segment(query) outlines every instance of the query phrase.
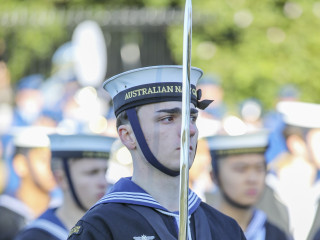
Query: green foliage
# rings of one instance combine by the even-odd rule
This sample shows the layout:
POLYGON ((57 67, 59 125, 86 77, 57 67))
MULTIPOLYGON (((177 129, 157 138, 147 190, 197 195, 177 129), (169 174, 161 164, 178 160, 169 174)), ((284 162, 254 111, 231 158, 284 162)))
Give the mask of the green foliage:
MULTIPOLYGON (((24 4, 23 1, 2 1, 1 3, 0 15, 8 22, 2 26, 0 32, 0 39, 5 39, 6 50, 4 56, 8 64, 11 75, 12 81, 14 83, 24 76, 32 72, 35 64, 42 65, 50 63, 50 59, 55 50, 55 47, 61 43, 66 37, 66 30, 62 23, 58 21, 52 22, 48 21, 46 14, 49 14, 53 6, 47 1, 28 1, 28 4, 24 4), (2 16, 9 16, 6 18, 2 16)), ((48 72, 39 72, 47 76, 48 72)))
MULTIPOLYGON (((286 13, 289 2, 281 1, 260 1, 246 0, 204 1, 193 1, 195 10, 205 13, 211 12, 213 20, 193 27, 192 65, 202 68, 206 74, 212 72, 222 76, 222 84, 225 90, 225 97, 227 102, 234 105, 238 102, 249 97, 258 97, 267 109, 273 107, 280 86, 287 83, 293 83, 300 87, 302 100, 320 102, 320 90, 319 71, 316 66, 319 66, 319 45, 318 34, 320 19, 314 13, 315 1, 296 1, 296 5, 291 5, 293 12, 302 10, 300 17, 291 17, 286 13), (252 23, 245 27, 236 24, 234 19, 241 11, 252 17, 252 23)), ((182 63, 182 26, 170 27, 168 38, 173 50, 173 54, 177 63, 182 63)))
MULTIPOLYGON (((11 56, 8 60, 8 64, 10 68, 12 79, 19 79, 28 72, 28 68, 32 68, 31 64, 35 63, 39 61, 47 61, 51 58, 47 56, 52 56, 55 50, 53 46, 55 46, 64 38, 65 32, 63 32, 61 26, 57 25, 53 25, 40 28, 25 28, 23 27, 14 29, 14 32, 11 33, 7 44, 10 51, 10 56, 11 56)), ((48 74, 49 73, 41 72, 44 74, 48 74)))
MULTIPOLYGON (((227 103, 234 106, 245 98, 254 97, 259 98, 267 109, 273 107, 280 86, 287 83, 294 83, 301 89, 301 100, 307 101, 320 102, 320 73, 319 69, 320 63, 320 45, 318 34, 320 27, 320 3, 312 0, 298 0, 294 1, 276 0, 257 1, 253 0, 226 0, 222 1, 202 0, 192 0, 194 20, 192 42, 192 65, 202 68, 206 74, 213 73, 220 75, 225 92, 225 99, 227 103)), ((0 40, 5 39, 7 49, 5 54, 12 74, 12 80, 15 81, 27 73, 33 64, 48 60, 58 46, 70 39, 70 28, 60 21, 42 23, 38 18, 33 25, 29 15, 29 23, 3 26, 0 27, 0 40)), ((12 0, 0 0, 0 16, 16 11, 22 17, 24 9, 30 9, 34 12, 54 9, 59 10, 76 8, 105 9, 112 9, 125 7, 140 8, 177 8, 184 9, 185 0, 120 0, 114 1, 90 0, 30 0, 26 1, 12 0)), ((179 24, 168 26, 167 37, 172 56, 178 65, 182 63, 182 49, 183 23, 179 24)))

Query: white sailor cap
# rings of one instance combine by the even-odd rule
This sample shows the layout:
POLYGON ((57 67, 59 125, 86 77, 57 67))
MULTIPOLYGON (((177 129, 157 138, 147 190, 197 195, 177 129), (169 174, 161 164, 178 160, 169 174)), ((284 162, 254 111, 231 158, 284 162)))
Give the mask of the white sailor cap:
POLYGON ((286 124, 293 126, 308 128, 320 128, 320 104, 311 103, 294 101, 283 101, 278 103, 276 107, 277 111, 281 113, 283 115, 283 119, 286 124))
MULTIPOLYGON (((116 116, 124 110, 151 103, 170 101, 182 101, 182 81, 183 71, 182 66, 172 65, 162 65, 160 66, 153 66, 136 69, 119 74, 105 81, 103 85, 104 89, 110 94, 113 99, 114 109, 116 116)), ((191 95, 191 102, 194 103, 196 107, 203 109, 200 101, 198 101, 201 96, 197 96, 196 85, 203 73, 201 69, 192 67, 190 73, 191 95)))
POLYGON ((257 153, 265 153, 268 146, 269 140, 269 132, 263 129, 262 130, 258 130, 254 132, 251 132, 240 135, 233 136, 229 135, 218 135, 212 136, 207 138, 211 154, 215 156, 221 156, 238 154, 257 153))
POLYGON ((14 133, 13 143, 15 147, 32 148, 50 147, 50 141, 48 137, 47 132, 44 128, 38 127, 25 127, 23 128, 19 128, 19 130, 14 133))
POLYGON ((79 134, 67 135, 53 134, 49 136, 51 142, 51 146, 50 146, 53 157, 64 158, 104 158, 109 159, 111 147, 116 138, 106 136, 89 134, 79 134))

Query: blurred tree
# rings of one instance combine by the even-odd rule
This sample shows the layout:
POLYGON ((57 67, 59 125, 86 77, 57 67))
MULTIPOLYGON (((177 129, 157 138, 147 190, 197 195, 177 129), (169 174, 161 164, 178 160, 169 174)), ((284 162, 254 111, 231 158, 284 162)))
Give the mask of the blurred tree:
MULTIPOLYGON (((320 20, 320 2, 303 0, 298 1, 270 0, 263 1, 245 0, 241 1, 235 0, 215 1, 199 0, 193 2, 193 9, 206 13, 210 12, 214 17, 214 22, 205 22, 202 26, 193 26, 192 65, 200 67, 207 73, 213 72, 219 74, 223 80, 222 84, 226 92, 225 97, 228 103, 233 105, 247 97, 255 97, 261 99, 267 109, 273 106, 279 87, 286 83, 294 83, 302 90, 301 100, 320 102, 320 95, 316 93, 320 91, 319 71, 316 66, 320 64, 319 54, 320 50, 318 35, 320 20)), ((181 63, 182 55, 182 26, 172 26, 168 34, 176 62, 181 63)))
POLYGON ((25 75, 33 73, 34 66, 37 65, 40 72, 45 75, 49 75, 46 70, 50 69, 51 57, 56 48, 68 35, 65 27, 61 21, 56 21, 52 22, 48 21, 47 14, 50 14, 50 10, 53 6, 50 1, 30 1, 26 2, 14 0, 10 1, 0 0, 0 14, 1 18, 0 39, 4 39, 5 45, 5 49, 0 57, 7 62, 11 73, 12 81, 15 82, 25 75))
MULTIPOLYGON (((279 87, 286 83, 295 83, 301 90, 301 99, 307 101, 320 102, 320 83, 319 79, 320 49, 318 37, 318 30, 320 26, 320 2, 312 0, 298 0, 294 1, 276 0, 257 1, 253 0, 225 0, 221 1, 201 0, 193 0, 194 25, 193 26, 192 65, 202 68, 205 73, 214 73, 220 75, 222 79, 222 85, 225 90, 225 99, 229 105, 235 107, 237 103, 249 97, 259 98, 265 108, 273 107, 279 87)), ((127 9, 171 9, 183 11, 185 0, 120 0, 114 1, 92 0, 54 0, 50 1, 36 0, 23 1, 17 0, 6 1, 0 0, 0 39, 4 39, 6 44, 6 50, 1 57, 8 61, 13 81, 17 81, 21 77, 34 65, 48 65, 55 49, 64 42, 69 41, 74 27, 80 17, 78 12, 71 14, 73 10, 84 11, 90 9, 94 12, 88 14, 93 18, 101 15, 106 19, 103 24, 111 17, 117 17, 125 23, 128 12, 116 12, 108 16, 103 16, 104 11, 127 9), (57 17, 43 18, 51 14, 57 17)), ((145 26, 130 20, 127 27, 111 23, 107 30, 117 29, 119 35, 121 31, 135 32, 142 28, 144 32, 154 28, 154 34, 160 31, 167 39, 167 44, 170 51, 170 57, 178 64, 182 64, 182 42, 183 20, 181 15, 181 21, 176 19, 157 27, 145 22, 145 26)), ((146 37, 138 37, 140 48, 153 45, 146 41, 146 37)), ((156 60, 141 61, 142 65, 157 64, 156 60)), ((156 34, 152 39, 160 39, 156 34)), ((113 46, 121 47, 121 43, 113 46)), ((146 50, 142 55, 146 57, 146 50)), ((113 53, 118 50, 112 49, 113 53)))

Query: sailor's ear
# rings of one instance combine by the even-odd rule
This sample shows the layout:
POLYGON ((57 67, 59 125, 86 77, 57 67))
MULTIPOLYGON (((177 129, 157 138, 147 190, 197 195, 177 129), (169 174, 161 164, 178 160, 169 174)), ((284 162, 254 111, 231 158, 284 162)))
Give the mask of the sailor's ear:
POLYGON ((130 150, 132 150, 136 148, 137 144, 136 138, 134 134, 130 124, 126 124, 124 125, 120 125, 118 128, 118 134, 120 138, 120 139, 125 146, 130 150))
POLYGON ((295 135, 291 135, 287 138, 286 143, 287 141, 287 146, 290 152, 297 155, 302 155, 306 154, 307 150, 306 144, 303 139, 299 136, 295 135))
POLYGON ((13 158, 13 162, 12 162, 15 173, 21 178, 22 178, 29 174, 29 171, 27 161, 27 157, 22 154, 18 154, 13 158))

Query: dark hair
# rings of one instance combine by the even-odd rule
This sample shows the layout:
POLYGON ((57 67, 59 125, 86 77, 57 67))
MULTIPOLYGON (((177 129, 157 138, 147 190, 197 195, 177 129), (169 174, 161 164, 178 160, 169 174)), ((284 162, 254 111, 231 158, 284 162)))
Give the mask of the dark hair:
MULTIPOLYGON (((119 126, 124 125, 129 123, 128 117, 126 111, 122 111, 121 114, 120 112, 116 119, 116 128, 118 129, 119 126)), ((140 106, 136 107, 135 108, 136 111, 137 113, 140 108, 140 106)))
POLYGON ((129 121, 128 122, 128 117, 126 111, 123 111, 117 116, 116 121, 116 128, 118 129, 120 125, 123 125, 128 123, 129 121))
POLYGON ((13 154, 14 156, 20 154, 25 155, 23 156, 27 156, 28 155, 31 148, 21 147, 15 147, 14 154, 13 154))
POLYGON ((62 167, 62 163, 63 159, 58 157, 52 157, 51 160, 50 164, 51 168, 51 169, 54 173, 57 169, 61 169, 62 167))
POLYGON ((303 139, 305 139, 305 137, 309 131, 311 129, 307 128, 299 127, 290 125, 286 125, 283 131, 283 134, 286 140, 289 136, 294 135, 296 135, 303 139))

